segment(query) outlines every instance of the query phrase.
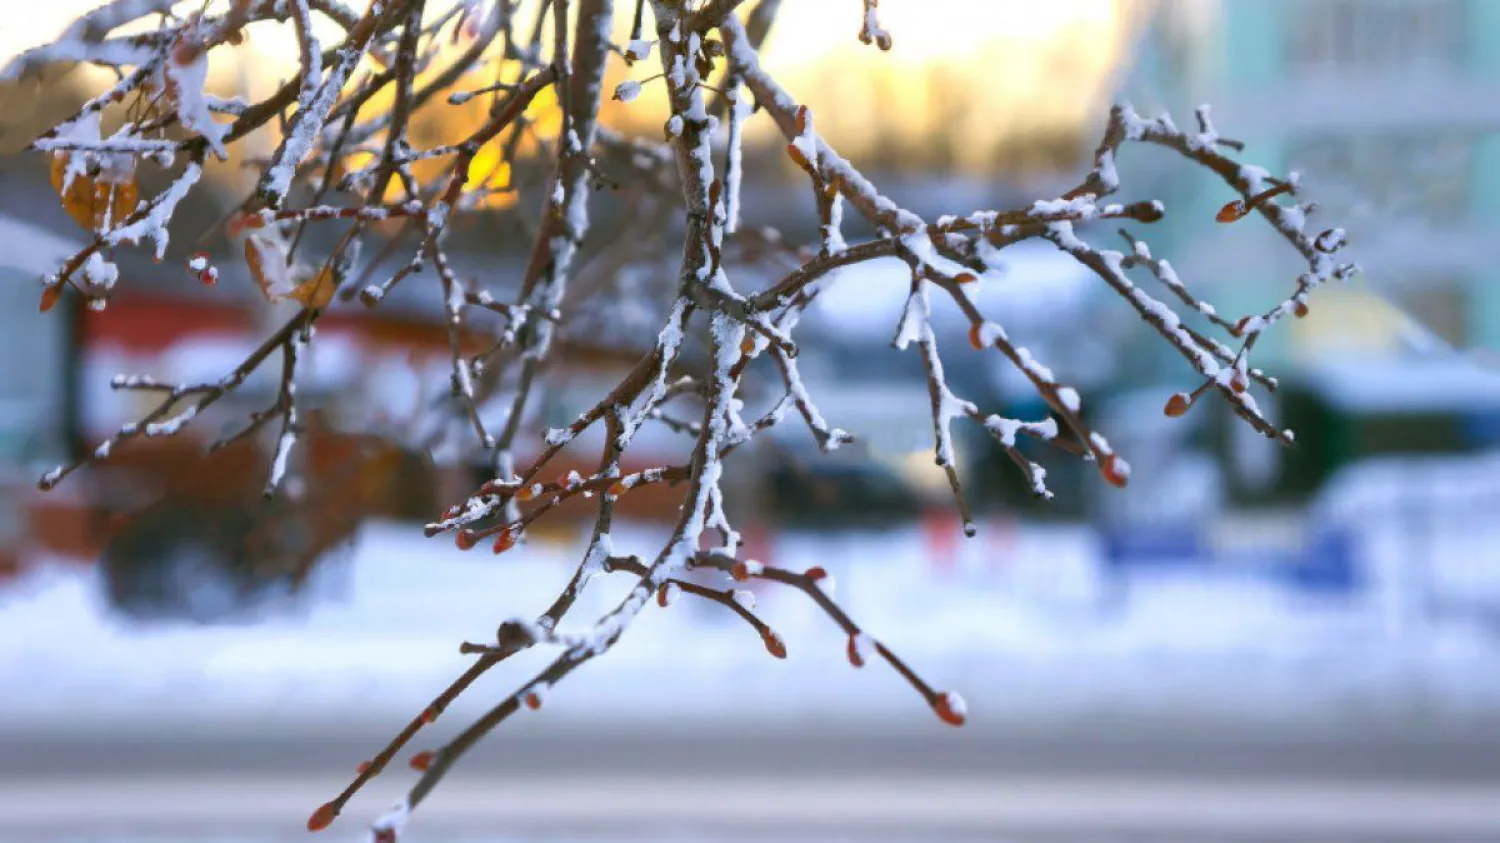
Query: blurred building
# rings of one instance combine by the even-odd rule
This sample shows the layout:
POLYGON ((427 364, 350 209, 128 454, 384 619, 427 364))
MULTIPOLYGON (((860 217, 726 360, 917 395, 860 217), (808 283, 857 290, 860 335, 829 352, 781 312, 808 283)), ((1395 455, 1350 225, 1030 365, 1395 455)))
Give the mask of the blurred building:
MULTIPOLYGON (((1145 114, 1167 109, 1185 126, 1199 103, 1211 103, 1221 134, 1247 142, 1244 158, 1278 173, 1302 172, 1307 197, 1320 205, 1308 226, 1343 226, 1365 274, 1351 286, 1319 293, 1308 319, 1264 339, 1257 349, 1266 364, 1301 362, 1340 352, 1394 352, 1408 327, 1401 312, 1452 347, 1500 348, 1500 270, 1486 248, 1500 232, 1490 201, 1500 187, 1500 5, 1490 0, 1160 0, 1144 27, 1133 71, 1121 91, 1145 114)), ((1259 312, 1286 293, 1297 272, 1297 259, 1256 226, 1212 226, 1213 212, 1232 196, 1207 174, 1162 167, 1161 192, 1170 213, 1151 235, 1183 271, 1184 280, 1210 292, 1224 312, 1259 312)))
MULTIPOLYGON (((1282 390, 1257 396, 1263 409, 1299 435, 1294 451, 1278 448, 1217 407, 1191 414, 1192 446, 1214 452, 1226 469, 1229 490, 1237 500, 1280 500, 1315 493, 1339 468, 1379 454, 1477 450, 1500 443, 1500 372, 1492 363, 1500 342, 1500 271, 1486 249, 1500 234, 1489 200, 1500 187, 1500 3, 1483 0, 1163 0, 1141 8, 1137 46, 1116 88, 1148 117, 1167 111, 1179 126, 1192 126, 1195 107, 1209 103, 1217 132, 1246 144, 1239 158, 1279 176, 1300 173, 1310 230, 1341 226, 1349 234, 1348 256, 1364 270, 1349 283, 1333 282, 1312 297, 1309 317, 1288 321, 1260 338, 1254 361, 1282 380, 1282 390)), ((1163 222, 1133 228, 1200 295, 1231 316, 1264 312, 1289 295, 1305 265, 1273 230, 1250 219, 1232 226, 1214 223, 1215 212, 1236 195, 1216 176, 1161 149, 1129 148, 1121 160, 1128 198, 1160 197, 1168 209, 1163 222)), ((1138 331, 1123 354, 1119 385, 1158 407, 1170 391, 1193 386, 1191 373, 1173 350, 1148 331, 1138 331)))

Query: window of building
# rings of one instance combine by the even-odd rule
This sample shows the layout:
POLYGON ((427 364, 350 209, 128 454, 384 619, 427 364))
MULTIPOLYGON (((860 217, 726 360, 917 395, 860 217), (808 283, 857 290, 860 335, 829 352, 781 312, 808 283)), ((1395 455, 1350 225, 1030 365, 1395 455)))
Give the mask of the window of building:
POLYGON ((1427 279, 1419 281, 1415 279, 1394 297, 1394 303, 1409 317, 1420 326, 1454 347, 1465 348, 1469 345, 1471 300, 1465 285, 1453 279, 1427 279))
POLYGON ((1448 220, 1465 215, 1468 207, 1475 138, 1465 131, 1451 130, 1396 133, 1313 136, 1292 141, 1287 148, 1288 168, 1307 174, 1310 191, 1326 212, 1326 218, 1347 221, 1388 218, 1448 220))
POLYGON ((1287 0, 1288 56, 1292 65, 1303 68, 1409 69, 1423 66, 1452 67, 1462 56, 1464 0, 1287 0))

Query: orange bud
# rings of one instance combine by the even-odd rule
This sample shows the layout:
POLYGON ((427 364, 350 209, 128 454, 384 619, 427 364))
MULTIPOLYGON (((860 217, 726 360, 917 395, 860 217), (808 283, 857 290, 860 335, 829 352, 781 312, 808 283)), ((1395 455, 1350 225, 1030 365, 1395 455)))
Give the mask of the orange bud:
POLYGON ((1123 488, 1128 484, 1129 465, 1112 453, 1102 459, 1100 470, 1107 482, 1119 488, 1123 488))
POLYGON ((1304 318, 1308 315, 1309 309, 1305 302, 1299 301, 1294 302, 1294 315, 1299 319, 1304 318))
POLYGON ((467 551, 472 549, 475 545, 477 541, 477 536, 474 531, 466 528, 458 531, 455 537, 455 543, 458 549, 462 551, 467 551))
POLYGON ((807 130, 809 121, 811 116, 810 111, 806 105, 800 105, 796 113, 795 120, 795 127, 798 135, 804 134, 807 130))
POLYGON ((825 569, 820 566, 813 566, 805 571, 804 574, 809 580, 816 582, 825 579, 828 575, 825 569))
POLYGON ((1248 213, 1248 209, 1243 200, 1236 199, 1226 204, 1216 213, 1216 220, 1221 223, 1230 223, 1238 220, 1242 218, 1248 213))
POLYGON ((615 482, 608 488, 607 493, 609 497, 618 497, 622 495, 626 492, 628 487, 622 482, 615 482))
POLYGON ((970 327, 968 337, 971 345, 974 349, 983 351, 985 347, 980 330, 980 325, 976 324, 970 327))
POLYGON ((794 143, 787 144, 787 152, 797 166, 805 171, 811 172, 812 168, 810 163, 800 148, 794 143))
POLYGON ((425 772, 429 769, 434 758, 434 753, 429 750, 424 750, 413 755, 409 760, 408 764, 412 769, 425 772))
POLYGON ((356 769, 358 775, 363 775, 369 771, 372 765, 370 761, 366 760, 359 763, 356 769))
POLYGON ((512 548, 516 543, 516 536, 512 529, 508 528, 497 533, 493 549, 493 553, 498 555, 512 548))
POLYGON ((1242 337, 1244 334, 1251 320, 1251 316, 1245 316, 1236 322, 1231 332, 1236 337, 1242 337))
POLYGON ((1248 378, 1245 372, 1237 369, 1231 378, 1230 383, 1231 389, 1236 393, 1244 393, 1248 386, 1248 378))
POLYGON ((954 279, 957 284, 968 284, 977 282, 979 278, 976 274, 967 272, 957 274, 954 279))
POLYGON ((1169 399, 1164 409, 1165 415, 1169 417, 1179 417, 1185 414, 1189 410, 1193 403, 1192 397, 1188 394, 1179 392, 1172 395, 1169 399))
POLYGON ((958 728, 966 723, 966 705, 962 698, 951 692, 942 692, 937 695, 933 703, 934 710, 942 721, 958 728))
POLYGON ((40 303, 39 311, 43 313, 47 312, 54 308, 61 296, 63 284, 57 284, 45 287, 40 303))
POLYGON ((307 823, 307 827, 310 832, 320 831, 328 827, 337 815, 336 806, 330 802, 322 805, 311 815, 307 823))
POLYGON ((536 691, 526 692, 524 698, 524 702, 528 709, 535 710, 539 710, 542 705, 542 698, 536 691))
POLYGON ((520 502, 526 502, 531 500, 536 497, 535 484, 524 486, 516 491, 514 495, 514 499, 520 502))
POLYGON ((423 722, 429 724, 435 722, 439 715, 438 709, 434 706, 428 706, 422 713, 421 718, 423 722))
POLYGON ((743 354, 747 355, 753 353, 756 345, 755 340, 751 337, 747 336, 742 342, 740 348, 743 354))
POLYGON ((785 659, 787 656, 787 651, 783 640, 779 634, 772 630, 768 629, 762 633, 763 641, 768 652, 773 656, 779 659, 785 659))

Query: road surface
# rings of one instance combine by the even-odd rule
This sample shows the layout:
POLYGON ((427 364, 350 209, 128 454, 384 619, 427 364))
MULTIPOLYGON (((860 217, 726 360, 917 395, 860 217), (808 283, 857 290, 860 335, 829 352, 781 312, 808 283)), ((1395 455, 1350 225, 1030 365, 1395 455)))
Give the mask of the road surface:
MULTIPOLYGON (((500 839, 632 843, 639 840, 912 841, 962 840, 1039 841, 1345 841, 1500 843, 1500 737, 1493 733, 1294 735, 1270 733, 1214 734, 1079 728, 1032 733, 937 730, 882 732, 679 733, 665 724, 624 724, 609 732, 584 732, 567 724, 515 729, 478 748, 420 809, 407 839, 449 843, 500 839)), ((202 841, 206 843, 307 839, 300 826, 311 809, 343 788, 355 764, 379 748, 378 734, 324 726, 254 733, 28 735, 16 729, 0 736, 0 840, 202 841)), ((329 839, 348 840, 398 795, 414 774, 395 766, 352 805, 329 839)))

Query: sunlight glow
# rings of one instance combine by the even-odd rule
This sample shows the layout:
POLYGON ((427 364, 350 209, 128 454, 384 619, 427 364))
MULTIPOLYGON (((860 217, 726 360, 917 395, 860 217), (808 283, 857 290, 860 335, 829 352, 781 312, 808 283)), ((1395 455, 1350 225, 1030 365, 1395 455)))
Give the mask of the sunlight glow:
MULTIPOLYGON (((849 155, 875 166, 928 167, 967 171, 1017 169, 1005 163, 1006 145, 1019 140, 1043 147, 1074 132, 1097 111, 1108 94, 1109 77, 1124 53, 1130 0, 889 0, 879 6, 880 22, 893 35, 894 47, 887 53, 857 40, 861 17, 859 0, 784 3, 765 51, 765 65, 813 109, 821 132, 849 155)), ((258 99, 269 94, 295 71, 296 48, 290 27, 252 26, 245 44, 234 53, 238 61, 215 54, 214 77, 221 91, 258 99)), ((99 0, 52 0, 0 27, 0 55, 7 56, 57 35, 76 15, 98 5, 99 0)), ((651 83, 634 103, 605 102, 605 120, 647 135, 658 133, 667 113, 661 84, 651 83)), ((642 80, 658 71, 654 61, 631 68, 612 62, 606 91, 625 78, 642 80)), ((770 139, 771 126, 754 120, 748 132, 751 141, 770 139)), ((628 39, 628 3, 616 17, 616 40, 628 39)), ((338 28, 316 15, 323 41, 337 39, 338 28)))

